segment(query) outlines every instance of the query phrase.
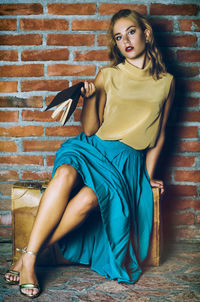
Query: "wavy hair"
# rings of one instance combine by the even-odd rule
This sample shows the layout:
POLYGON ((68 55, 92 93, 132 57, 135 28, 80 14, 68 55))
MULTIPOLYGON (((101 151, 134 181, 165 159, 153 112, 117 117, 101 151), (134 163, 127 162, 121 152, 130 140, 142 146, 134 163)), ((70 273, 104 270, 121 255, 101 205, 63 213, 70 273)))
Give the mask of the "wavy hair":
POLYGON ((153 33, 152 27, 149 21, 146 17, 145 17, 139 13, 133 10, 127 9, 122 9, 112 16, 109 28, 107 32, 108 42, 108 48, 109 58, 111 62, 110 63, 111 66, 116 66, 116 65, 125 61, 125 57, 122 55, 117 46, 114 37, 113 28, 117 20, 121 19, 122 18, 127 18, 133 21, 144 31, 147 29, 150 31, 150 35, 148 39, 148 43, 146 43, 146 50, 148 58, 151 60, 152 66, 150 72, 154 79, 159 79, 161 74, 166 72, 166 67, 163 61, 161 53, 157 47, 156 44, 153 33))

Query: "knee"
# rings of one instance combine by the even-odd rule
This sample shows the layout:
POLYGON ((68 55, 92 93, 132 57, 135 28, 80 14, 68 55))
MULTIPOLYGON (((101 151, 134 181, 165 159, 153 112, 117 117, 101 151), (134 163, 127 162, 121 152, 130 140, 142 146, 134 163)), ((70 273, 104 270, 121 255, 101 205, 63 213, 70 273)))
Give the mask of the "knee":
POLYGON ((80 214, 86 215, 84 214, 86 214, 91 210, 97 207, 98 205, 98 200, 96 195, 92 189, 88 187, 84 187, 82 190, 82 195, 80 200, 79 207, 80 214))
POLYGON ((60 179, 62 181, 70 181, 70 178, 73 182, 75 180, 77 176, 77 172, 75 168, 69 165, 65 164, 62 165, 56 169, 55 176, 55 177, 60 179))

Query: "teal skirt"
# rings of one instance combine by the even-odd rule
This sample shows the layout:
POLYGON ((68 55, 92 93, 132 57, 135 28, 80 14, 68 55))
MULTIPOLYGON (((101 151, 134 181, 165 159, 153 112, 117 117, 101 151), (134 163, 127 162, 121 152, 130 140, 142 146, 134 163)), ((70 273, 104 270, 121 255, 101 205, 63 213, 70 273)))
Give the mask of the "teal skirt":
POLYGON ((146 169, 145 150, 137 150, 119 141, 108 141, 102 140, 95 135, 88 137, 82 132, 77 137, 69 139, 61 145, 60 149, 57 151, 52 174, 52 178, 59 165, 68 164, 74 167, 82 177, 83 184, 89 187, 95 192, 98 199, 99 207, 95 210, 91 211, 84 223, 61 239, 58 243, 64 258, 73 262, 89 265, 95 271, 109 279, 115 279, 119 282, 135 283, 141 274, 141 264, 147 256, 152 226, 153 214, 153 196, 148 173, 146 169))

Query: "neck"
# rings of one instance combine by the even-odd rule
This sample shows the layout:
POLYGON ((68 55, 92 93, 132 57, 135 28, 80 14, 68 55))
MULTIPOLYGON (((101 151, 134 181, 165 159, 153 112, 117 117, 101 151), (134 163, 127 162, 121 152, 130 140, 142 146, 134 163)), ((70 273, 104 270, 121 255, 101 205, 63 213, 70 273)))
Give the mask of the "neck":
POLYGON ((146 51, 142 56, 134 59, 126 59, 129 63, 141 69, 144 69, 147 64, 148 64, 149 60, 146 51))

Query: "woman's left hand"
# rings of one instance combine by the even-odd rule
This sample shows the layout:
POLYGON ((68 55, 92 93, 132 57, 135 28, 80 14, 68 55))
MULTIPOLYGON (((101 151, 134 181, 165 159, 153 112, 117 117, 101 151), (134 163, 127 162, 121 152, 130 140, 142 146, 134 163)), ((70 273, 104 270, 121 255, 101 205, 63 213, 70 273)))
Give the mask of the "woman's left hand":
POLYGON ((162 180, 150 179, 150 183, 151 187, 157 187, 161 189, 161 194, 165 193, 164 192, 164 184, 162 180))

